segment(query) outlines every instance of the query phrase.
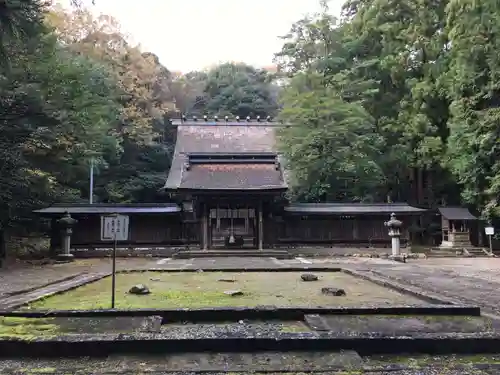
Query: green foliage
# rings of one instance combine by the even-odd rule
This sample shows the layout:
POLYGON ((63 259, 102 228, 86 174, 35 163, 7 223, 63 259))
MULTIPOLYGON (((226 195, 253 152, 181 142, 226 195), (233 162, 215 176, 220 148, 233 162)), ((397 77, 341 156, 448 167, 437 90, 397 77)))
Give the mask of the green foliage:
POLYGON ((0 184, 0 230, 30 221, 33 208, 54 202, 88 200, 89 161, 95 163, 95 201, 116 202, 142 202, 163 200, 158 192, 168 175, 175 138, 165 119, 175 114, 201 115, 278 116, 290 126, 279 131, 279 144, 291 173, 293 198, 313 201, 336 200, 406 201, 423 206, 468 203, 488 218, 500 216, 499 108, 498 99, 500 80, 498 4, 492 1, 424 0, 347 0, 340 19, 332 17, 325 6, 321 13, 297 21, 284 39, 283 49, 277 54, 278 74, 239 63, 225 63, 207 71, 182 74, 170 72, 155 55, 130 44, 112 16, 95 16, 75 1, 78 6, 70 11, 55 7, 47 14, 41 1, 7 0, 0 4, 0 184))
POLYGON ((283 99, 284 103, 293 103, 293 106, 285 106, 280 114, 281 120, 290 126, 281 130, 280 134, 281 146, 289 167, 293 172, 295 195, 306 200, 357 200, 374 199, 373 193, 382 182, 383 176, 382 171, 377 162, 379 158, 379 151, 382 145, 382 139, 377 133, 370 116, 359 104, 345 102, 339 94, 324 85, 322 77, 310 74, 298 74, 294 78, 283 99))
POLYGON ((87 59, 72 55, 58 46, 56 39, 44 32, 35 38, 19 42, 12 42, 9 46, 11 69, 0 72, 0 126, 2 133, 0 144, 1 160, 0 198, 1 224, 2 228, 27 217, 34 206, 64 199, 71 199, 79 196, 80 183, 86 174, 85 159, 90 152, 98 153, 106 144, 116 143, 109 133, 116 118, 117 106, 113 104, 113 97, 116 93, 116 86, 105 71, 87 59))
POLYGON ((452 47, 450 51, 450 69, 447 77, 449 81, 451 105, 451 117, 449 125, 450 137, 447 164, 463 188, 463 197, 466 202, 483 208, 483 215, 487 218, 500 215, 500 210, 498 198, 500 193, 500 162, 499 158, 500 120, 499 100, 500 86, 500 59, 498 54, 500 31, 500 21, 497 14, 500 10, 500 4, 490 1, 479 3, 471 1, 458 2, 450 1, 447 11, 447 26, 452 47))
POLYGON ((87 197, 89 193, 88 187, 89 157, 97 158, 95 186, 96 201, 107 202, 117 202, 158 201, 158 191, 163 185, 169 168, 173 146, 173 139, 166 136, 166 114, 174 109, 174 97, 170 86, 172 81, 170 72, 160 64, 157 56, 151 53, 143 53, 136 47, 129 44, 120 30, 116 20, 108 16, 94 17, 88 10, 80 9, 70 12, 57 8, 48 15, 48 21, 52 24, 59 39, 64 41, 68 52, 78 56, 87 56, 93 62, 102 66, 111 78, 117 91, 117 95, 108 96, 113 103, 109 103, 109 108, 116 107, 116 111, 110 113, 114 119, 110 133, 118 144, 119 148, 108 143, 101 153, 90 153, 84 164, 86 178, 80 179, 85 183, 80 188, 81 195, 87 197))
POLYGON ((239 116, 242 118, 249 116, 254 118, 257 116, 266 117, 275 115, 277 108, 276 97, 273 93, 272 87, 269 81, 271 76, 264 70, 259 70, 244 64, 227 63, 218 66, 209 71, 206 76, 205 85, 203 93, 205 98, 204 109, 207 113, 213 114, 239 116))
POLYGON ((96 17, 78 1, 73 1, 75 8, 67 10, 57 5, 45 10, 41 2, 11 0, 0 4, 0 60, 0 160, 0 231, 8 227, 32 222, 32 209, 56 202, 87 201, 89 194, 89 175, 91 162, 95 170, 94 202, 145 202, 165 199, 158 193, 167 175, 175 142, 174 131, 167 126, 167 118, 175 112, 209 112, 244 116, 273 115, 276 110, 276 93, 270 81, 272 77, 266 72, 241 64, 224 64, 207 72, 194 72, 184 75, 175 75, 163 66, 155 54, 142 52, 139 47, 131 45, 114 19, 105 15, 96 17))
POLYGON ((388 198, 429 207, 438 205, 467 203, 474 206, 486 216, 499 215, 498 198, 500 191, 500 166, 498 162, 498 117, 497 100, 498 72, 497 35, 499 28, 497 13, 499 5, 493 2, 414 0, 351 0, 344 5, 340 23, 325 12, 298 21, 286 37, 282 50, 276 56, 280 66, 292 79, 283 96, 283 119, 295 125, 280 134, 282 149, 289 159, 297 190, 310 199, 339 198, 384 200, 388 198), (338 160, 333 162, 331 147, 318 148, 311 140, 315 138, 327 143, 341 137, 354 145, 351 156, 338 153, 338 160), (340 186, 327 180, 343 179, 343 170, 330 167, 342 165, 342 160, 351 160, 353 154, 365 158, 357 161, 350 177, 356 184, 340 186), (379 140, 374 142, 354 135, 364 126, 368 136, 379 140), (295 85, 299 80, 309 92, 298 95, 295 85), (317 74, 322 76, 321 82, 310 83, 317 74), (352 107, 365 109, 360 119, 360 111, 352 107), (370 170, 365 165, 376 166, 370 170))
POLYGON ((42 20, 43 2, 40 0, 4 0, 0 2, 0 66, 7 67, 11 62, 8 55, 8 50, 12 42, 20 41, 24 39, 28 39, 38 35, 41 31, 42 27, 42 20))

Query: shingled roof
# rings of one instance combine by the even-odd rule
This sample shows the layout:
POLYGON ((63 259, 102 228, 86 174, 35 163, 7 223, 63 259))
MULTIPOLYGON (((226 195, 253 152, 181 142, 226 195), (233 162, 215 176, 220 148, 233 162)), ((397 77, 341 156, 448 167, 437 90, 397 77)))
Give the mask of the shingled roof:
POLYGON ((202 164, 193 166, 183 177, 181 183, 181 188, 185 189, 202 190, 208 189, 215 190, 240 190, 244 189, 249 190, 266 190, 283 189, 283 182, 280 171, 272 164, 253 164, 249 163, 235 164, 221 164, 202 164))
POLYGON ((392 213, 404 215, 417 214, 421 214, 427 210, 411 206, 406 203, 294 203, 285 208, 285 212, 292 214, 304 214, 327 215, 344 215, 348 214, 361 215, 389 215, 392 213))
POLYGON ((36 210, 33 212, 43 215, 48 215, 63 214, 67 212, 71 214, 115 214, 113 213, 122 214, 173 214, 182 211, 178 205, 171 203, 150 203, 128 204, 108 204, 104 203, 90 204, 84 203, 82 204, 72 203, 66 204, 55 204, 49 207, 36 210))
POLYGON ((274 131, 276 127, 267 122, 233 122, 229 124, 225 122, 216 123, 199 122, 195 124, 191 122, 177 123, 177 138, 173 161, 165 187, 168 190, 188 189, 193 190, 269 190, 280 189, 285 190, 287 186, 282 166, 279 162, 279 157, 276 153, 274 131), (189 164, 189 154, 220 155, 224 154, 239 155, 249 155, 248 160, 240 160, 236 163, 219 162, 206 164, 198 162, 194 165, 189 164), (271 153, 276 154, 276 163, 252 163, 251 159, 260 153, 268 155, 271 153))
POLYGON ((445 219, 450 220, 457 220, 472 221, 477 220, 477 217, 476 217, 470 213, 470 212, 467 208, 463 207, 440 207, 438 209, 440 213, 445 219))

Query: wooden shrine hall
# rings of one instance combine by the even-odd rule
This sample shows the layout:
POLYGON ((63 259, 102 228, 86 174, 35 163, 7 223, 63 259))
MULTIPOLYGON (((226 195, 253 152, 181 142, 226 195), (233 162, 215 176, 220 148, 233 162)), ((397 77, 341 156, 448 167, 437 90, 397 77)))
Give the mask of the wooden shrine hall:
POLYGON ((176 144, 171 167, 164 188, 166 202, 137 204, 59 205, 39 210, 39 214, 55 219, 67 211, 77 220, 71 244, 76 248, 109 247, 109 240, 99 236, 101 217, 112 211, 130 217, 127 240, 121 244, 131 247, 186 247, 204 250, 213 249, 252 249, 259 250, 303 245, 368 247, 375 246, 390 247, 390 238, 384 225, 393 211, 403 223, 402 239, 403 245, 409 238, 408 228, 425 210, 402 203, 289 203, 286 198, 289 182, 289 175, 282 157, 276 149, 275 130, 284 125, 271 119, 207 118, 200 119, 184 117, 171 122, 177 130, 176 144))
POLYGON ((300 244, 388 245, 390 241, 384 224, 392 211, 401 216, 409 216, 421 214, 423 210, 404 204, 347 204, 335 203, 313 204, 289 204, 285 197, 288 187, 289 176, 281 155, 276 151, 275 130, 283 125, 269 119, 227 119, 209 118, 205 116, 202 120, 182 118, 171 123, 177 127, 177 139, 172 166, 164 189, 171 199, 183 207, 186 223, 193 222, 198 226, 200 249, 227 248, 246 248, 261 249, 300 244))

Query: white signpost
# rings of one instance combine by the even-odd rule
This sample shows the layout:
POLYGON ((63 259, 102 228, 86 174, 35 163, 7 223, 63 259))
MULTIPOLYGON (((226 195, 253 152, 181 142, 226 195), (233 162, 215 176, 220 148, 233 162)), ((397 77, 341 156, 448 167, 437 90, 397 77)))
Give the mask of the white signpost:
POLYGON ((494 234, 494 227, 492 226, 487 226, 489 227, 485 227, 485 233, 489 238, 489 242, 490 254, 492 254, 493 253, 492 248, 492 237, 494 234))
POLYGON ((129 237, 129 216, 125 215, 114 214, 106 216, 101 216, 101 241, 113 241, 112 273, 112 285, 111 308, 114 310, 115 306, 116 272, 116 253, 117 241, 126 241, 129 237))
POLYGON ((107 216, 101 216, 101 241, 124 241, 128 240, 129 236, 129 216, 125 215, 111 215, 107 216))

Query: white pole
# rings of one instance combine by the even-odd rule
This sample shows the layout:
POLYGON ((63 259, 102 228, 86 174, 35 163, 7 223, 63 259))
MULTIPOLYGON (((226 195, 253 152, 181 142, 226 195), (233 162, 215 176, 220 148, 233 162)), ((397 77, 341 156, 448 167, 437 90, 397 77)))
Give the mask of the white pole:
POLYGON ((89 198, 89 203, 92 204, 93 204, 93 194, 94 176, 94 158, 91 158, 90 163, 90 179, 89 198))

